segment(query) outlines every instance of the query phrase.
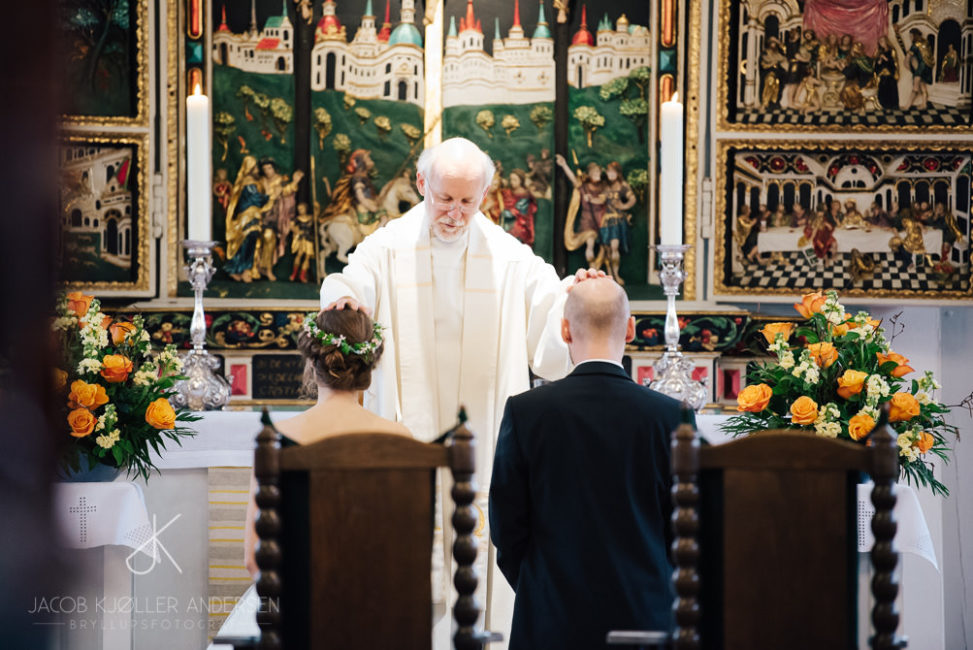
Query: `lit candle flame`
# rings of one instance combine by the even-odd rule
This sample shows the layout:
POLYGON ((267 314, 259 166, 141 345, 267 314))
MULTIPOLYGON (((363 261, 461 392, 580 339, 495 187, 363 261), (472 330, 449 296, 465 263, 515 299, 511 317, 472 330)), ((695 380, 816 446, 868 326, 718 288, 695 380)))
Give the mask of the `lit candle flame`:
POLYGON ((194 87, 193 96, 198 96, 202 94, 201 92, 201 88, 199 83, 196 83, 194 87))

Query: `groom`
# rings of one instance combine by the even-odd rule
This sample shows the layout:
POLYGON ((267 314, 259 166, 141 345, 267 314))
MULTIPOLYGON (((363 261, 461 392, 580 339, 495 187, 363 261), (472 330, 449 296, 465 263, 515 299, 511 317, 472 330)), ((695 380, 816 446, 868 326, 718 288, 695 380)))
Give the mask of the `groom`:
POLYGON ((568 377, 509 398, 500 427, 489 497, 489 521, 499 567, 516 593, 509 650, 547 648, 584 650, 604 646, 608 630, 631 629, 669 630, 670 624, 672 569, 668 561, 670 501, 670 435, 680 421, 679 402, 635 383, 620 366, 626 342, 633 339, 635 326, 624 290, 609 277, 579 283, 568 295, 560 332, 577 367, 568 377))

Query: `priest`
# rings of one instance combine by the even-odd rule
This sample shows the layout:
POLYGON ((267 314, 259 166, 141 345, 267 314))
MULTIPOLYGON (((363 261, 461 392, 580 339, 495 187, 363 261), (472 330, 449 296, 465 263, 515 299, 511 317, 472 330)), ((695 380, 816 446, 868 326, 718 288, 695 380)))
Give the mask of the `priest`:
MULTIPOLYGON (((478 505, 484 522, 496 438, 506 399, 529 388, 528 365, 538 376, 551 380, 565 376, 572 366, 566 346, 560 336, 560 321, 567 292, 572 284, 605 273, 581 269, 573 276, 561 281, 552 267, 478 211, 495 172, 492 160, 468 139, 452 138, 424 151, 417 162, 417 187, 424 200, 397 220, 367 237, 358 247, 341 273, 327 276, 321 287, 322 308, 363 308, 386 328, 386 351, 365 394, 364 405, 375 413, 404 423, 418 440, 430 441, 455 423, 459 406, 465 406, 477 444, 478 505)), ((478 554, 480 603, 489 599, 485 624, 492 631, 508 632, 512 614, 513 594, 496 568, 492 547, 487 555, 489 533, 485 525, 476 531, 482 547, 478 554)), ((436 625, 435 648, 449 648, 449 618, 443 615, 436 625)))

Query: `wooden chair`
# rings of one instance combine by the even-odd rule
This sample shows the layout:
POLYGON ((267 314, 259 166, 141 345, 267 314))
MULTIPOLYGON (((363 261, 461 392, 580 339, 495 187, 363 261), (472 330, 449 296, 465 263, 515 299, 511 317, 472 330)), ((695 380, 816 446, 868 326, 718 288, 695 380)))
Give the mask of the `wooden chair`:
POLYGON ((473 566, 477 548, 472 533, 478 517, 471 505, 474 497, 474 437, 463 423, 448 432, 449 444, 422 443, 406 437, 387 434, 354 434, 331 437, 310 445, 280 447, 280 436, 265 413, 255 455, 258 548, 255 555, 260 572, 256 588, 261 600, 256 619, 262 634, 253 646, 262 650, 365 649, 389 648, 427 650, 431 647, 432 627, 431 560, 433 539, 435 468, 449 466, 453 474, 455 584, 459 597, 453 609, 458 626, 453 642, 458 650, 480 649, 487 636, 474 629, 481 609, 472 595, 478 582, 473 566))
POLYGON ((674 630, 660 642, 651 635, 609 633, 608 643, 682 649, 781 650, 857 648, 857 615, 857 484, 862 471, 869 474, 874 482, 871 498, 876 510, 871 525, 876 540, 870 555, 875 571, 871 586, 874 599, 872 648, 901 648, 906 644, 895 637, 898 620, 894 602, 899 587, 893 574, 899 557, 892 547, 896 526, 892 511, 896 501, 894 482, 898 474, 897 445, 885 426, 876 427, 869 446, 819 437, 807 432, 776 430, 714 446, 701 447, 692 425, 682 424, 674 434, 672 459, 675 539, 672 548, 675 587, 674 630))

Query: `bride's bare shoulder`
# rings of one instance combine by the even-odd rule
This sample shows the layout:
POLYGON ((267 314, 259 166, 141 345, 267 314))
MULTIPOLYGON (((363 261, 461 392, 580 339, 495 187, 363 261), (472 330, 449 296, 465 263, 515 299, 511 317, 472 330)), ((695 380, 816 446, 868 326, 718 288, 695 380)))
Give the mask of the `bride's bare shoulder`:
POLYGON ((350 433, 376 432, 407 436, 411 437, 411 432, 402 424, 378 416, 358 406, 349 408, 310 409, 291 418, 280 421, 277 425, 278 430, 300 444, 309 444, 323 438, 350 433))

